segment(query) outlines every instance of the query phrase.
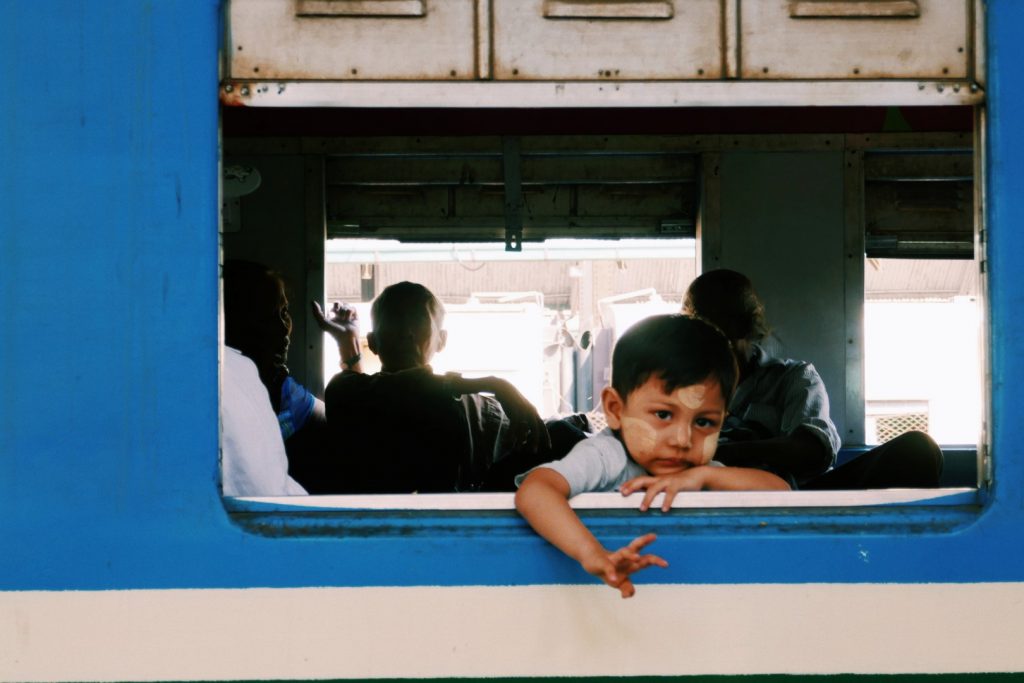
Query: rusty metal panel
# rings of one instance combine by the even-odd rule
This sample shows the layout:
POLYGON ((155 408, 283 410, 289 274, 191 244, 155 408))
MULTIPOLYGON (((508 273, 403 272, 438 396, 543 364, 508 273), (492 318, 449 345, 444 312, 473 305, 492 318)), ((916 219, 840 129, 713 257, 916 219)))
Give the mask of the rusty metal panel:
POLYGON ((973 28, 970 24, 969 0, 916 0, 909 2, 882 0, 801 0, 741 0, 740 51, 741 77, 747 79, 869 79, 908 78, 965 79, 968 75, 968 60, 973 28))
POLYGON ((721 0, 626 0, 609 2, 605 0, 493 0, 494 78, 502 80, 619 80, 642 79, 715 79, 723 76, 721 0))
POLYGON ((229 27, 226 48, 229 58, 230 78, 254 80, 348 80, 403 79, 466 80, 476 78, 476 1, 470 0, 232 0, 229 7, 229 27))

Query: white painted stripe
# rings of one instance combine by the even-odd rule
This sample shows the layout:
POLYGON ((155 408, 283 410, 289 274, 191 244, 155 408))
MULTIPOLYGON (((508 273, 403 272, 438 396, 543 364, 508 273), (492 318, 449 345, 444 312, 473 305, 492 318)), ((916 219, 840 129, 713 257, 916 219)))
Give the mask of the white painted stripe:
POLYGON ((1024 632, 1024 583, 968 584, 640 585, 634 599, 623 602, 613 590, 600 586, 341 588, 0 593, 0 681, 72 680, 237 679, 744 674, 761 673, 868 673, 1024 671, 1020 634, 1024 632))
MULTIPOLYGON (((701 509, 843 507, 856 507, 903 504, 944 505, 963 505, 977 502, 977 488, 938 488, 934 489, 900 489, 837 491, 717 491, 681 492, 671 506, 676 509, 701 509)), ((275 497, 225 497, 228 510, 245 510, 248 503, 294 508, 381 510, 514 510, 513 493, 450 493, 446 494, 382 495, 330 495, 275 497)), ((585 493, 571 499, 570 506, 576 509, 637 509, 645 494, 639 492, 626 497, 618 493, 585 493)), ((659 494, 654 501, 659 501, 663 496, 659 494)))

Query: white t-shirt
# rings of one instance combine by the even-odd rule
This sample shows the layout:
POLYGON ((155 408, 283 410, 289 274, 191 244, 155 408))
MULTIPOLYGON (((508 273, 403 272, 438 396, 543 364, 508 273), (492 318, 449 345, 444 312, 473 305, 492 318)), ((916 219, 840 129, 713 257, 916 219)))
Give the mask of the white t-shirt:
MULTIPOLYGON (((563 459, 537 466, 551 469, 562 475, 569 484, 570 489, 569 498, 588 492, 606 492, 618 490, 621 485, 636 477, 650 474, 626 454, 624 446, 609 427, 595 435, 578 442, 563 459)), ((515 479, 515 483, 518 488, 529 472, 518 475, 515 479)), ((710 461, 709 466, 723 466, 717 461, 710 461)))
POLYGON ((222 390, 220 406, 221 424, 221 456, 223 491, 224 496, 271 496, 306 495, 306 491, 288 475, 288 462, 277 418, 273 410, 265 387, 260 380, 256 366, 252 361, 233 348, 223 347, 222 390))

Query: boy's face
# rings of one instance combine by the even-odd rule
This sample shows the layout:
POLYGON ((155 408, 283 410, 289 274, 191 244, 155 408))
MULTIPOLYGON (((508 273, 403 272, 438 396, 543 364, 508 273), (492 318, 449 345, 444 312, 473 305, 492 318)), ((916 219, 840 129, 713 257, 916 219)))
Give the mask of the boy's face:
POLYGON ((642 385, 629 394, 626 401, 610 386, 601 394, 609 427, 619 430, 630 456, 651 475, 674 474, 695 466, 705 465, 713 459, 726 410, 719 382, 713 378, 666 393, 664 382, 658 377, 651 377, 642 385))

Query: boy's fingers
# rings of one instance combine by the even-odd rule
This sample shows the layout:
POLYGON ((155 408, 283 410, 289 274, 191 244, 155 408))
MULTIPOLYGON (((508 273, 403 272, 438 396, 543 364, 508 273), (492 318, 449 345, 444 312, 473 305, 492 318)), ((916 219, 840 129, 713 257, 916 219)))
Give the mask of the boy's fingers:
POLYGON ((679 490, 675 487, 665 488, 665 495, 661 510, 664 512, 669 512, 671 509, 672 503, 675 497, 679 490))
POLYGON ((641 511, 645 511, 648 510, 653 500, 660 491, 660 489, 652 487, 648 487, 645 494, 642 502, 640 508, 641 511))
POLYGON ((620 490, 624 495, 628 495, 640 490, 646 489, 649 486, 656 480, 652 477, 646 476, 640 476, 632 479, 623 484, 620 488, 620 490))
POLYGON ((662 568, 666 568, 670 565, 665 559, 657 555, 650 555, 652 563, 662 568))
POLYGON ((641 550, 651 543, 656 540, 657 536, 653 533, 648 533, 636 538, 629 543, 628 547, 636 552, 641 550))

